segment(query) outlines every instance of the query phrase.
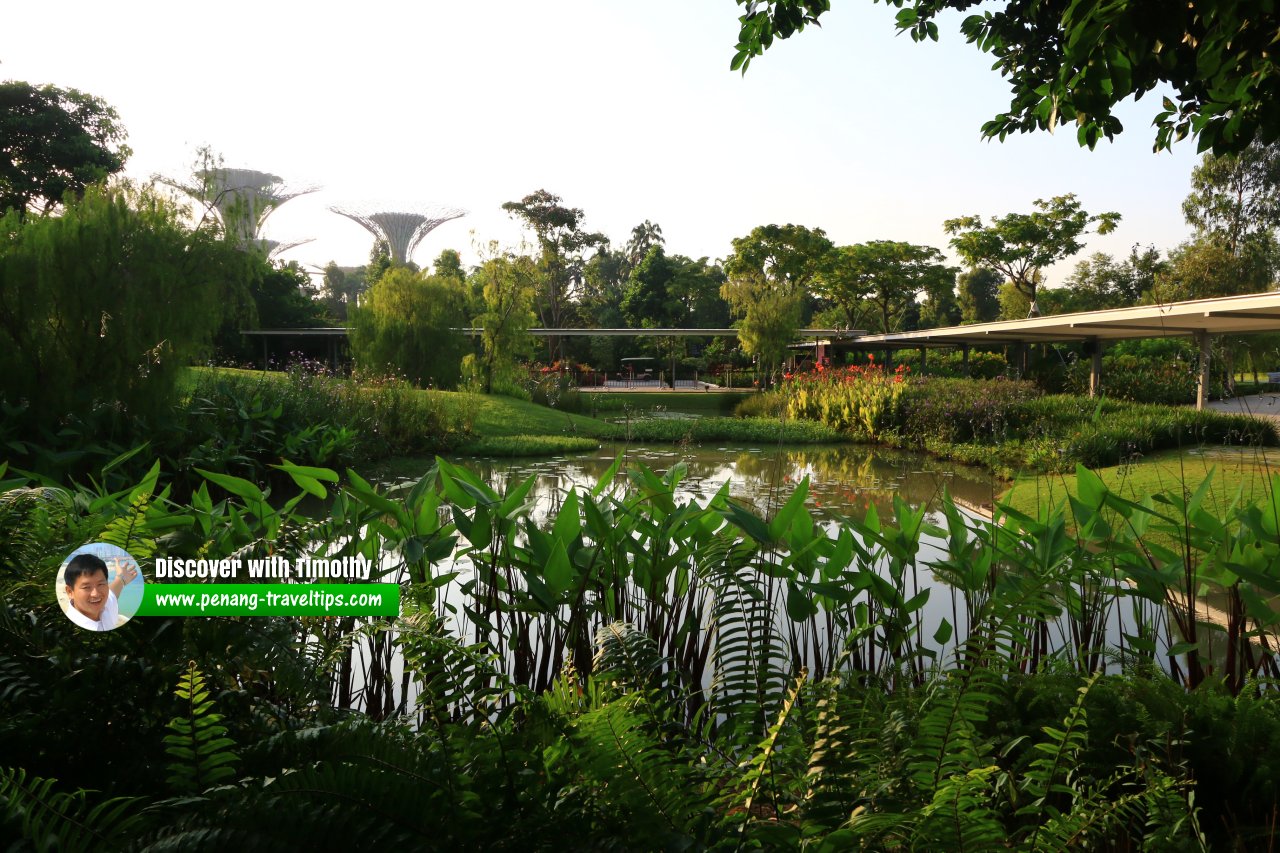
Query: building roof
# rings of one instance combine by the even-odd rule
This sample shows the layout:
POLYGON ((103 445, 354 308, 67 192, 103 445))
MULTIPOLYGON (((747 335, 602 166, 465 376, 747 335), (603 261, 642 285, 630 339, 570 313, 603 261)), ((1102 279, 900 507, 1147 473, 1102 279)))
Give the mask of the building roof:
POLYGON ((990 343, 1107 340, 1193 335, 1197 333, 1222 334, 1280 331, 1280 292, 1267 293, 1038 317, 1021 320, 968 325, 859 337, 855 343, 860 345, 935 346, 990 343))

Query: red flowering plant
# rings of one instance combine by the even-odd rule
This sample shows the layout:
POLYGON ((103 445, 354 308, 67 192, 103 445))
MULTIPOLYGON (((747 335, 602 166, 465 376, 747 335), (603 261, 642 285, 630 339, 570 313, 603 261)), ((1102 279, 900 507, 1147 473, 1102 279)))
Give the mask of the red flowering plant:
POLYGON ((897 415, 909 368, 902 364, 890 373, 869 355, 868 364, 796 374, 784 380, 782 387, 788 416, 820 421, 837 429, 849 431, 873 438, 892 423, 897 415))

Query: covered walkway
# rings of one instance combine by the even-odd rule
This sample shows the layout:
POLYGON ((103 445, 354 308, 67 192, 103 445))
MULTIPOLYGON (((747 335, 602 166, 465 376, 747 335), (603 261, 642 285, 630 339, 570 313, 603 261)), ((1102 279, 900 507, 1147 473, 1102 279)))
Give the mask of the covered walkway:
POLYGON ((1215 335, 1280 331, 1280 291, 1267 293, 1030 318, 1022 320, 967 325, 888 334, 859 336, 852 342, 861 347, 921 348, 936 347, 960 347, 967 358, 969 347, 1013 344, 1025 359, 1026 346, 1033 343, 1082 342, 1091 358, 1090 395, 1095 395, 1101 387, 1102 351, 1106 341, 1143 338, 1190 337, 1198 343, 1199 351, 1196 409, 1204 409, 1208 399, 1211 341, 1215 335))

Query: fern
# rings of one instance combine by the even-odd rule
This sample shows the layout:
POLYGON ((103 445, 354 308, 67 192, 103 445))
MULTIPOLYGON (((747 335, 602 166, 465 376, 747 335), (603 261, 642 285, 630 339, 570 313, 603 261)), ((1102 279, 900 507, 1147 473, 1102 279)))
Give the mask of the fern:
POLYGON ((790 660, 773 623, 773 611, 750 571, 731 569, 711 581, 716 595, 712 618, 716 633, 714 655, 715 674, 711 686, 711 709, 724 716, 723 734, 729 741, 744 745, 756 742, 767 729, 768 721, 775 716, 785 697, 788 677, 782 665, 790 660))
POLYGON ((760 811, 765 811, 776 819, 782 812, 782 804, 778 793, 779 783, 777 766, 781 750, 781 737, 784 729, 793 712, 807 674, 803 669, 788 694, 774 723, 751 757, 740 767, 741 777, 737 782, 738 788, 730 793, 723 803, 731 820, 742 820, 738 828, 745 835, 760 811), (767 785, 772 799, 767 809, 761 809, 758 804, 767 785))
POLYGON ((604 808, 623 809, 626 826, 640 836, 629 840, 638 850, 686 846, 701 835, 708 812, 707 798, 695 775, 694 768, 688 758, 666 749, 645 727, 645 720, 632 709, 634 698, 622 698, 581 716, 575 721, 570 734, 574 762, 607 800, 599 800, 604 808))
POLYGON ((82 790, 71 793, 55 791, 56 780, 27 775, 25 769, 0 767, 0 830, 15 829, 38 851, 96 851, 122 848, 131 836, 137 837, 145 822, 137 807, 141 798, 110 798, 91 804, 97 792, 82 790))
POLYGON ((115 546, 130 554, 136 561, 145 562, 155 554, 155 539, 148 524, 148 511, 151 505, 152 498, 149 490, 132 494, 126 513, 109 521, 98 536, 98 540, 115 546))
POLYGON ((227 737, 227 728, 221 724, 222 716, 213 712, 213 702, 208 693, 203 676, 192 661, 180 679, 175 694, 185 707, 185 713, 170 720, 168 727, 172 733, 164 738, 166 751, 173 760, 168 765, 168 782, 177 791, 185 793, 197 793, 235 776, 231 765, 240 761, 234 750, 234 741, 227 737))
POLYGON ((849 690, 841 689, 837 680, 830 679, 816 687, 816 730, 806 773, 807 790, 802 805, 802 815, 806 822, 819 827, 834 828, 847 822, 864 797, 862 777, 873 778, 880 758, 879 738, 881 731, 877 690, 860 690, 856 699, 849 690))

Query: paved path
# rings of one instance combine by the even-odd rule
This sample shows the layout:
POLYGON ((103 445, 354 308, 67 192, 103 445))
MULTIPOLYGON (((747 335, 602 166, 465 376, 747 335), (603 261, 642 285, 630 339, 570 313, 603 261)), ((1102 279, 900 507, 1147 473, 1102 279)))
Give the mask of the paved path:
POLYGON ((1212 401, 1208 402, 1207 407, 1217 411, 1240 414, 1248 414, 1264 417, 1268 417, 1280 423, 1280 393, 1262 393, 1212 401))

